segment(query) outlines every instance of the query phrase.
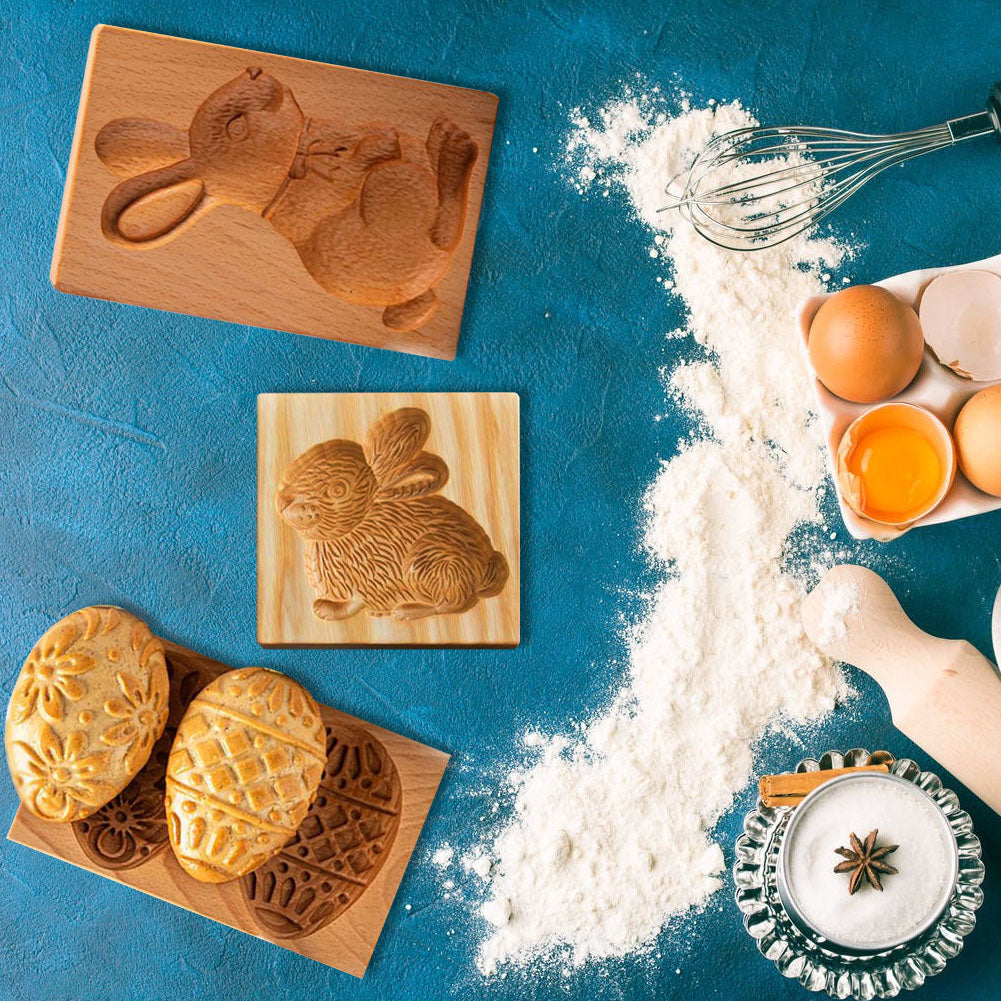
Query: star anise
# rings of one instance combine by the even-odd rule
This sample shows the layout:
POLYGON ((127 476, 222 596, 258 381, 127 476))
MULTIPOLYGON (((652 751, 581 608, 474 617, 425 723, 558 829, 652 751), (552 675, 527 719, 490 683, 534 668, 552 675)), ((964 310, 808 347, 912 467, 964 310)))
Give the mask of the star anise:
POLYGON ((850 847, 839 847, 834 851, 846 859, 834 868, 835 873, 851 873, 848 889, 850 894, 854 894, 860 887, 864 878, 877 890, 883 891, 880 874, 898 874, 898 869, 882 860, 888 855, 896 851, 899 845, 875 847, 879 830, 875 829, 868 834, 863 844, 855 833, 850 834, 850 847))

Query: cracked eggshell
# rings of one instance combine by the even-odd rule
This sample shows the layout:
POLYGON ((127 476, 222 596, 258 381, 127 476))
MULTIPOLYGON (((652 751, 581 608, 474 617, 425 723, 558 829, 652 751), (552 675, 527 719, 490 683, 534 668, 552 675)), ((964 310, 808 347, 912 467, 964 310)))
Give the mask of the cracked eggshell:
POLYGON ((891 402, 871 408, 854 420, 845 431, 840 442, 836 460, 837 482, 841 497, 856 515, 876 523, 898 527, 910 524, 936 508, 949 492, 954 481, 957 465, 956 445, 946 426, 934 414, 922 407, 906 403, 891 402), (885 427, 911 428, 921 433, 936 452, 942 473, 938 489, 926 505, 899 517, 882 516, 871 510, 867 504, 862 478, 852 470, 855 451, 868 434, 885 427))
POLYGON ((920 302, 919 315, 926 342, 940 363, 962 377, 976 381, 989 381, 1001 379, 1001 277, 988 271, 963 269, 945 273, 934 279, 925 289, 920 302))

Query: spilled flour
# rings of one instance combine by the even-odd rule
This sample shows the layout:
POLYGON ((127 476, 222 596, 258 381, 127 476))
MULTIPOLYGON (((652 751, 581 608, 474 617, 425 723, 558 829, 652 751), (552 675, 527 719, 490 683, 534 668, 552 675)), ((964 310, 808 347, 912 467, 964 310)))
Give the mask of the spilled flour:
POLYGON ((649 948, 669 918, 704 903, 721 886, 725 856, 710 831, 752 776, 754 746, 772 724, 803 723, 823 717, 847 691, 840 670, 816 651, 801 631, 798 611, 805 585, 783 569, 794 528, 819 519, 817 493, 823 478, 821 439, 810 414, 811 389, 791 321, 799 299, 823 290, 826 273, 842 261, 846 250, 831 240, 801 237, 773 249, 742 255, 716 249, 670 213, 659 213, 667 186, 712 134, 754 122, 736 102, 658 114, 651 102, 629 98, 606 109, 596 122, 578 116, 567 152, 578 188, 624 186, 635 213, 650 229, 652 255, 664 259, 664 288, 684 301, 688 325, 671 336, 689 336, 709 351, 713 361, 687 360, 663 375, 669 392, 705 430, 684 443, 650 487, 645 500, 645 545, 665 576, 629 639, 629 673, 610 709, 587 723, 576 737, 532 737, 536 758, 509 777, 516 792, 514 814, 492 843, 481 846, 486 894, 480 913, 487 923, 477 962, 488 976, 502 964, 567 957, 574 964, 649 948))

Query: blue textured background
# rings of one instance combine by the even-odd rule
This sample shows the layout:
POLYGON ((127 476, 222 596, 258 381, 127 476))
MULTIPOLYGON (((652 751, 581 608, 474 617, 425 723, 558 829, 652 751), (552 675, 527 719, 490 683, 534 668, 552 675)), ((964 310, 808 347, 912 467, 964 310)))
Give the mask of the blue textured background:
MULTIPOLYGON (((27 649, 52 619, 89 602, 117 602, 138 610, 158 632, 234 664, 260 663, 291 671, 325 701, 451 751, 455 757, 367 976, 362 982, 7 842, 0 842, 0 989, 3 998, 311 998, 357 999, 726 996, 731 999, 799 997, 746 938, 728 889, 700 919, 683 921, 662 939, 660 959, 608 965, 562 980, 554 974, 482 982, 470 971, 478 924, 442 896, 427 850, 445 838, 468 844, 488 806, 496 769, 528 724, 559 726, 605 700, 622 673, 619 616, 636 608, 630 594, 650 579, 637 545, 637 500, 686 425, 665 407, 656 369, 685 347, 662 336, 679 323, 678 306, 657 288, 645 238, 619 198, 579 198, 556 170, 570 105, 599 105, 637 72, 656 82, 677 73, 698 99, 739 97, 767 118, 882 130, 909 128, 976 109, 999 66, 1001 23, 991 2, 809 3, 667 0, 593 4, 426 0, 284 5, 228 0, 199 3, 4 0, 0 17, 0 150, 3 173, 0 372, 0 695, 5 701, 27 649), (90 30, 100 21, 473 86, 500 94, 500 112, 458 360, 451 364, 59 295, 46 280, 90 30), (398 389, 513 389, 522 395, 523 644, 515 651, 268 651, 255 643, 255 395, 262 391, 398 389)), ((836 219, 868 243, 849 273, 859 281, 1001 251, 1001 151, 984 142, 903 167, 862 193, 836 219)), ((863 546, 862 558, 879 563, 920 625, 945 636, 965 636, 989 652, 988 609, 1001 577, 1000 514, 913 533, 887 551, 863 546)), ((1001 820, 966 794, 987 851, 987 903, 962 955, 924 989, 923 998, 996 999, 1001 981, 1001 820)), ((914 752, 890 727, 884 700, 860 677, 864 700, 827 723, 815 746, 882 746, 914 752)), ((770 741, 762 760, 768 769, 791 765, 801 752, 784 738, 770 741)), ((719 827, 728 854, 751 795, 747 791, 719 827)), ((0 781, 0 819, 14 814, 16 796, 5 774, 0 781)))

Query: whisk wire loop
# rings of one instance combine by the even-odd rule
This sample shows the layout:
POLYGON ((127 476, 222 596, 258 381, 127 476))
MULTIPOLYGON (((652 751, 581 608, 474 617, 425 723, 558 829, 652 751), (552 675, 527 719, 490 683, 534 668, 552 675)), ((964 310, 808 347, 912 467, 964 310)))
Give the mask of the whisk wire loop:
POLYGON ((991 108, 996 95, 1001 102, 1001 92, 996 84, 986 111, 930 127, 893 134, 870 134, 823 127, 786 126, 742 128, 714 136, 691 165, 683 189, 667 209, 678 209, 705 238, 722 247, 739 250, 761 249, 776 245, 816 225, 882 171, 913 158, 991 132, 1001 134, 1000 106, 991 108))

